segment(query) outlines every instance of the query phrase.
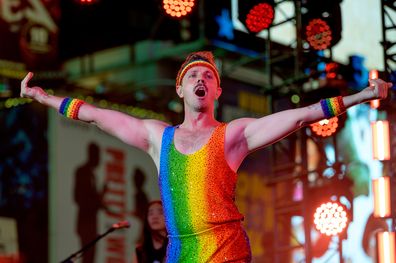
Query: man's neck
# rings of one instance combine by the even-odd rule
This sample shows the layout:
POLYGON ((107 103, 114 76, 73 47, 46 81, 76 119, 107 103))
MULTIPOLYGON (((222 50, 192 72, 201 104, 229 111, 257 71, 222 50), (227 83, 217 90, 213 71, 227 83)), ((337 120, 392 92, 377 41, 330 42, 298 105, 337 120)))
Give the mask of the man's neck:
POLYGON ((186 112, 184 120, 180 127, 187 129, 208 128, 206 127, 216 126, 219 122, 214 118, 213 114, 210 114, 206 112, 196 112, 190 113, 186 112))

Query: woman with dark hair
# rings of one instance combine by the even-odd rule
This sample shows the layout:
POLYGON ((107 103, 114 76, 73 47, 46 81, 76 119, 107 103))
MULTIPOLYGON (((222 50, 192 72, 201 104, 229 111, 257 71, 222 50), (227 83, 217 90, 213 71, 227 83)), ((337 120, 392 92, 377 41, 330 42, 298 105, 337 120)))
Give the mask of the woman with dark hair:
POLYGON ((143 235, 143 239, 141 244, 137 245, 133 259, 133 263, 159 263, 164 262, 168 242, 167 233, 165 226, 165 221, 164 219, 162 201, 156 200, 149 203, 147 208, 145 222, 144 220, 143 235))

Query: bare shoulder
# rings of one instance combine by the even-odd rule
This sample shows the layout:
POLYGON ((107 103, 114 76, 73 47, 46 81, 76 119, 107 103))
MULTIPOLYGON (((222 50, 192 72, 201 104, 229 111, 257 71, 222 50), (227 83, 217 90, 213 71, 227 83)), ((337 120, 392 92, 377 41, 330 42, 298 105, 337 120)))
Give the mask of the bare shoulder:
POLYGON ((161 138, 165 128, 171 124, 169 124, 163 121, 151 119, 146 119, 148 120, 143 120, 143 124, 147 130, 149 134, 150 137, 152 137, 156 138, 157 137, 161 138))
POLYGON ((247 125, 255 119, 252 118, 239 118, 229 122, 227 125, 226 134, 226 138, 228 137, 229 139, 240 136, 241 134, 243 135, 244 130, 247 126, 247 125))
POLYGON ((165 128, 171 124, 169 124, 163 121, 157 120, 150 119, 146 120, 143 120, 143 124, 147 133, 146 135, 151 149, 150 151, 152 151, 156 152, 160 150, 160 148, 162 140, 162 136, 165 129, 165 128))
POLYGON ((146 150, 147 152, 152 158, 158 169, 159 165, 160 151, 161 150, 162 136, 165 129, 169 124, 165 122, 157 120, 150 119, 148 120, 143 120, 143 124, 145 127, 148 144, 148 148, 146 150))
POLYGON ((245 134, 245 129, 249 123, 250 123, 255 119, 251 118, 240 118, 233 120, 227 124, 225 139, 226 148, 227 147, 233 148, 241 144, 245 144, 246 139, 245 134))
POLYGON ((228 123, 226 130, 225 139, 225 148, 224 146, 225 153, 225 157, 230 167, 235 171, 237 170, 243 160, 249 152, 248 149, 247 142, 245 134, 245 129, 249 123, 255 119, 249 118, 239 118, 241 119, 236 119, 228 123))

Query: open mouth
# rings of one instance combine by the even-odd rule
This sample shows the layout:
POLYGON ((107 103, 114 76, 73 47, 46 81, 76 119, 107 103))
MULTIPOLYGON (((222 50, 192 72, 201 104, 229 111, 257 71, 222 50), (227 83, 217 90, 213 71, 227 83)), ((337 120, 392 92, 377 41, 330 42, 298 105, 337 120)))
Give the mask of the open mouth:
POLYGON ((196 88, 195 93, 198 97, 204 97, 206 94, 206 90, 204 86, 200 86, 196 88))

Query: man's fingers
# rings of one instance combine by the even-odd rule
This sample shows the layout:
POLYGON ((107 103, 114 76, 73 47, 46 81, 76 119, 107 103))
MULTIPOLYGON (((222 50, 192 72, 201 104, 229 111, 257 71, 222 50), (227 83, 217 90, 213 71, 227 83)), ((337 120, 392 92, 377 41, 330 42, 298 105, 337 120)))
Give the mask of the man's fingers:
POLYGON ((385 99, 388 95, 388 89, 392 87, 393 84, 390 82, 386 82, 381 79, 369 79, 369 86, 374 94, 377 94, 374 96, 378 96, 379 99, 385 99))
POLYGON ((32 72, 28 72, 24 79, 22 80, 21 85, 20 96, 22 97, 26 97, 26 95, 29 95, 30 91, 29 93, 29 88, 27 86, 28 83, 33 76, 34 74, 32 72))
POLYGON ((28 72, 28 73, 22 81, 22 85, 25 86, 26 86, 26 85, 30 80, 33 76, 34 74, 32 72, 28 72))
POLYGON ((373 79, 369 79, 369 85, 371 88, 375 88, 377 82, 373 79))

